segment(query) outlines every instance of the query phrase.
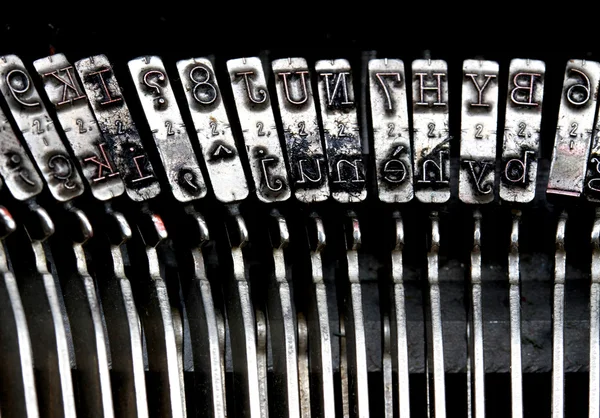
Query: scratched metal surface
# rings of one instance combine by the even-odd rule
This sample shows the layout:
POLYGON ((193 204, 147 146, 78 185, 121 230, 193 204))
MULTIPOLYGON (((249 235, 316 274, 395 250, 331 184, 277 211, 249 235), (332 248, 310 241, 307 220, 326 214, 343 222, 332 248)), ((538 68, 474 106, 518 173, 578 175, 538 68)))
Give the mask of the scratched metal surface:
MULTIPOLYGON (((542 126, 541 156, 536 200, 523 208, 521 255, 521 288, 523 369, 525 373, 537 372, 542 378, 551 368, 551 328, 554 233, 560 207, 568 206, 570 216, 567 226, 567 270, 565 336, 565 366, 567 372, 586 372, 588 363, 589 271, 590 250, 589 242, 594 207, 578 202, 546 202, 545 192, 559 100, 559 91, 567 58, 584 57, 598 58, 598 52, 579 43, 563 50, 503 51, 466 46, 459 51, 441 46, 437 51, 435 42, 418 40, 400 48, 379 43, 378 36, 361 33, 333 33, 323 30, 291 37, 298 45, 273 45, 272 34, 265 29, 256 31, 251 42, 226 46, 217 41, 200 43, 178 41, 197 34, 191 25, 181 25, 175 14, 163 13, 140 22, 129 21, 126 30, 111 22, 104 27, 86 28, 90 36, 80 36, 82 26, 59 23, 32 25, 28 22, 11 23, 0 27, 0 53, 16 53, 27 63, 56 51, 63 52, 74 60, 98 53, 104 53, 115 62, 117 75, 124 84, 124 94, 129 98, 135 90, 127 78, 125 62, 135 56, 150 53, 161 56, 172 74, 176 74, 174 63, 179 59, 214 54, 221 85, 225 83, 225 63, 227 59, 255 55, 261 50, 271 49, 264 55, 270 59, 283 58, 292 53, 306 56, 310 65, 317 59, 347 57, 355 69, 361 68, 361 50, 379 49, 379 56, 401 57, 407 63, 422 56, 422 50, 432 48, 435 57, 448 60, 450 71, 450 124, 453 183, 453 198, 446 206, 440 207, 442 235, 440 271, 446 371, 463 374, 466 364, 465 281, 467 277, 472 226, 471 211, 454 198, 457 194, 458 120, 460 79, 451 75, 459 73, 461 59, 482 55, 500 62, 500 78, 505 80, 509 59, 528 56, 544 60, 548 68, 542 126), (154 31, 171 35, 148 39, 149 28, 154 31), (322 50, 305 50, 306 45, 317 44, 324 46, 322 50), (128 36, 128 48, 122 48, 122 38, 128 36)), ((483 213, 483 301, 486 370, 491 373, 507 373, 509 364, 508 289, 506 278, 510 206, 498 203, 497 197, 483 213)), ((359 211, 365 232, 364 305, 370 307, 365 313, 367 328, 369 371, 379 373, 381 361, 380 308, 386 306, 381 300, 380 283, 388 278, 389 249, 380 242, 387 224, 389 208, 374 199, 376 189, 372 180, 368 187, 371 196, 359 211)), ((405 270, 410 361, 411 373, 422 373, 424 368, 423 288, 425 284, 426 225, 429 207, 413 202, 399 207, 407 224, 406 265, 405 270)), ((332 217, 344 211, 341 205, 327 204, 321 208, 332 217)), ((186 338, 185 370, 192 371, 190 338, 186 338)), ((329 280, 335 281, 335 271, 344 268, 329 260, 329 280)), ((132 109, 134 121, 143 126, 143 115, 140 109, 132 109)), ((343 239, 335 234, 330 237, 330 247, 338 246, 343 239)), ((265 209, 254 201, 244 209, 248 211, 265 209)), ((363 135, 369 160, 371 135, 363 135)), ((501 83, 500 104, 506 100, 506 85, 501 83)), ((364 113, 359 108, 359 123, 365 122, 364 113)), ((191 118, 184 114, 184 123, 191 125, 191 118)), ((331 317, 333 330, 337 328, 335 315, 331 317)), ((225 92, 231 106, 231 93, 225 92)), ((336 354, 335 367, 340 365, 336 354)), ((503 109, 498 119, 503 121, 503 109)))

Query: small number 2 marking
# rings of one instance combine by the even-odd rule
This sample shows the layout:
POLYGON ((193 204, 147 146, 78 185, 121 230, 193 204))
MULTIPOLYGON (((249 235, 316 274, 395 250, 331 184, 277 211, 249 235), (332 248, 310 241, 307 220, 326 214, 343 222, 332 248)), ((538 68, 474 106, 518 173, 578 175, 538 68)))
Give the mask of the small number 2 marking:
POLYGON ((478 139, 483 139, 483 134, 482 136, 483 129, 483 125, 479 124, 478 123, 475 127, 476 129, 475 138, 478 139))
POLYGON ((172 122, 168 121, 165 122, 165 126, 167 129, 167 135, 170 136, 174 135, 173 126, 172 122))

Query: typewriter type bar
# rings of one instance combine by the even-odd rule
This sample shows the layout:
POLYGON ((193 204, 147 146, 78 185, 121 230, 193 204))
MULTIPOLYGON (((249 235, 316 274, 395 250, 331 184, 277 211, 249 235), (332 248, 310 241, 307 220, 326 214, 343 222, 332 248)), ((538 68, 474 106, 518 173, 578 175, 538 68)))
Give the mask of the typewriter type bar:
POLYGON ((402 203, 410 201, 414 197, 413 184, 413 173, 406 89, 406 81, 403 61, 395 59, 374 59, 369 61, 368 68, 369 89, 373 130, 378 193, 381 201, 389 203, 402 203))
POLYGON ((30 333, 34 338, 34 342, 31 346, 34 361, 36 386, 40 410, 44 416, 58 416, 72 418, 76 417, 76 404, 73 386, 71 363, 65 320, 59 299, 61 294, 55 279, 48 269, 49 261, 46 255, 45 241, 55 233, 55 225, 46 211, 34 202, 31 202, 25 216, 24 230, 17 231, 8 237, 7 248, 19 289, 30 333))
POLYGON ((600 63, 586 60, 571 60, 567 63, 557 125, 555 141, 550 170, 547 193, 579 197, 583 191, 584 181, 586 173, 587 158, 591 143, 597 106, 598 87, 600 80, 600 63))
POLYGON ((106 148, 107 145, 92 113, 86 96, 75 74, 75 69, 63 54, 57 54, 48 57, 36 60, 33 65, 40 76, 49 100, 53 104, 60 124, 95 198, 102 200, 107 200, 121 195, 125 190, 124 184, 106 148))
POLYGON ((442 60, 419 59, 412 62, 413 114, 413 147, 415 194, 418 200, 425 203, 445 203, 450 197, 450 146, 449 125, 447 63, 442 60))
POLYGON ((503 201, 525 203, 532 201, 535 196, 541 130, 542 109, 545 75, 545 63, 539 60, 521 59, 513 59, 510 64, 509 71, 509 78, 500 172, 501 177, 500 186, 500 196, 503 201))
POLYGON ((88 271, 86 252, 84 245, 95 235, 90 220, 82 210, 72 206, 56 216, 57 228, 63 230, 63 234, 55 234, 50 241, 52 258, 56 268, 56 275, 60 281, 60 289, 65 297, 64 303, 69 321, 77 369, 78 397, 77 411, 94 411, 90 415, 100 418, 112 418, 114 414, 108 351, 108 337, 106 333, 95 282, 88 271))
POLYGON ((590 300, 590 341, 589 374, 589 418, 596 418, 600 417, 600 208, 597 208, 591 236, 592 250, 591 275, 590 300))
POLYGON ((467 386, 471 388, 469 395, 471 402, 473 416, 477 418, 485 416, 485 374, 483 324, 482 287, 481 261, 482 257, 481 252, 481 214, 479 210, 475 210, 473 214, 474 225, 473 244, 473 248, 471 252, 471 268, 470 272, 471 290, 471 297, 468 350, 468 355, 470 362, 467 367, 467 379, 470 379, 467 386))
POLYGON ((5 237, 16 230, 17 224, 8 210, 4 207, 0 206, 0 266, 0 341, 0 367, 3 382, 11 382, 0 386, 0 401, 2 413, 9 417, 38 417, 39 413, 30 334, 17 282, 15 277, 8 267, 7 255, 3 241, 5 237))
POLYGON ((207 191, 205 183, 175 98, 171 84, 161 59, 156 56, 148 56, 134 59, 129 61, 128 66, 149 125, 173 194, 177 201, 184 202, 204 197, 207 191))
POLYGON ((307 319, 308 325, 311 372, 317 376, 318 382, 310 394, 316 399, 323 418, 334 418, 336 415, 333 358, 332 354, 330 316, 328 304, 328 290, 324 278, 322 253, 326 245, 326 235, 322 218, 314 212, 309 218, 306 228, 310 250, 310 266, 312 286, 308 303, 308 312, 307 319))
POLYGON ((361 418, 369 417, 369 397, 366 340, 365 336, 366 332, 365 328, 362 287, 360 275, 359 252, 362 241, 362 235, 358 218, 354 212, 349 211, 345 225, 345 229, 347 273, 347 287, 346 306, 340 311, 340 321, 343 325, 344 342, 339 343, 344 345, 345 352, 339 355, 347 358, 347 381, 342 385, 347 385, 348 397, 348 407, 355 412, 355 416, 361 418))
POLYGON ((498 80, 499 64, 493 61, 467 60, 463 64, 463 72, 461 118, 459 193, 460 201, 471 204, 481 204, 488 203, 494 200, 494 194, 498 108, 498 80))
POLYGON ((316 62, 315 67, 317 73, 320 104, 325 144, 329 169, 330 187, 333 198, 337 201, 343 203, 359 202, 365 200, 367 195, 366 184, 366 162, 363 156, 361 139, 357 116, 357 104, 354 97, 353 79, 350 64, 345 58, 335 60, 321 60, 316 62))
POLYGON ((264 318, 258 318, 260 310, 255 313, 252 302, 248 277, 249 260, 246 251, 249 241, 248 231, 245 222, 239 214, 230 219, 231 223, 226 227, 229 240, 228 245, 222 247, 223 262, 227 262, 224 289, 227 296, 226 301, 227 322, 230 326, 232 358, 232 366, 235 375, 240 376, 234 382, 234 389, 236 400, 234 415, 253 418, 266 418, 268 408, 265 389, 266 382, 260 380, 260 370, 262 370, 261 351, 266 347, 266 328, 259 326, 264 318))
POLYGON ((13 54, 0 57, 0 89, 16 123, 34 159, 41 171, 42 176, 47 183, 53 197, 61 203, 83 194, 84 188, 82 180, 45 107, 21 59, 13 54))
POLYGON ((110 62, 103 54, 76 61, 75 67, 80 77, 106 144, 104 148, 111 157, 125 184, 127 194, 133 201, 143 201, 157 196, 160 192, 160 185, 155 175, 150 161, 143 147, 141 139, 115 77, 110 62))
POLYGON ((428 392, 429 400, 429 404, 433 411, 432 416, 436 418, 446 418, 445 377, 445 367, 443 343, 441 304, 441 295, 439 283, 439 255, 440 239, 439 218, 438 213, 434 211, 431 215, 431 243, 429 251, 427 255, 427 276, 429 288, 428 325, 430 329, 427 336, 428 340, 428 368, 432 371, 433 384, 428 384, 429 392, 433 391, 433 395, 428 392))
POLYGON ((236 106, 240 122, 258 198, 264 202, 275 202, 287 200, 291 194, 287 171, 268 92, 264 72, 261 61, 258 57, 236 59, 227 61, 227 66, 233 91, 236 106))
POLYGON ((171 306, 164 271, 159 260, 159 246, 169 236, 161 216, 157 214, 143 209, 136 218, 137 234, 134 241, 129 241, 127 249, 133 268, 137 269, 136 276, 132 277, 133 293, 141 312, 140 317, 148 350, 148 367, 159 383, 155 386, 147 387, 150 408, 154 406, 161 416, 172 418, 186 416, 185 390, 183 378, 183 365, 178 350, 176 321, 179 316, 171 306))
POLYGON ((248 187, 245 177, 239 175, 243 169, 221 93, 211 62, 206 57, 177 61, 178 71, 201 147, 203 156, 215 196, 220 201, 226 203, 239 201, 245 199, 248 195, 248 187))
POLYGON ((132 285, 125 273, 125 262, 128 258, 126 244, 132 237, 133 231, 123 215, 118 212, 109 211, 105 215, 97 218, 94 228, 105 233, 97 234, 90 242, 92 258, 95 262, 98 291, 102 305, 111 354, 111 371, 120 378, 111 380, 114 407, 116 416, 147 418, 149 415, 143 352, 143 339, 140 324, 140 319, 135 305, 132 285))
POLYGON ((23 201, 27 200, 39 194, 43 188, 43 182, 29 156, 17 137, 3 111, 0 108, 0 176, 12 195, 16 200, 23 201))
POLYGON ((300 417, 300 386, 298 364, 298 329, 296 324, 297 318, 294 303, 292 281, 289 267, 291 255, 288 250, 290 235, 285 217, 277 211, 273 211, 270 216, 273 269, 268 285, 267 296, 267 307, 269 330, 273 360, 274 388, 273 394, 269 397, 274 406, 273 410, 275 416, 300 417))
POLYGON ((228 415, 226 409, 227 404, 225 388, 225 366, 224 349, 221 336, 222 319, 212 297, 212 287, 207 274, 208 266, 205 260, 211 256, 211 247, 208 226, 203 216, 188 206, 185 212, 191 222, 192 230, 186 228, 185 233, 193 237, 189 243, 189 247, 185 246, 180 247, 181 252, 188 251, 191 256, 178 253, 178 263, 182 272, 182 278, 189 280, 183 289, 190 330, 194 367, 198 372, 196 376, 196 409, 203 416, 211 416, 217 418, 224 418, 228 415))
POLYGON ((314 97, 312 89, 310 74, 306 60, 302 58, 289 58, 272 61, 272 66, 274 74, 279 106, 284 133, 286 146, 296 198, 300 201, 305 203, 322 201, 328 199, 330 192, 327 177, 327 170, 322 141, 322 135, 318 123, 314 97))
POLYGON ((395 230, 395 245, 391 253, 392 270, 390 334, 393 370, 397 371, 398 386, 397 399, 396 401, 399 406, 393 408, 399 410, 399 418, 410 418, 409 375, 409 364, 405 301, 404 276, 403 251, 404 243, 404 224, 399 212, 393 214, 395 230))
POLYGON ((558 221, 556 235, 555 267, 554 278, 553 305, 553 350, 552 373, 552 418, 564 418, 564 363, 565 359, 564 346, 564 324, 566 264, 565 235, 567 215, 564 211, 560 216, 558 221))
POLYGON ((523 418, 523 390, 521 344, 521 316, 520 267, 519 244, 519 228, 521 216, 521 211, 515 210, 513 214, 508 260, 509 300, 510 324, 510 359, 511 381, 511 405, 513 418, 523 418))

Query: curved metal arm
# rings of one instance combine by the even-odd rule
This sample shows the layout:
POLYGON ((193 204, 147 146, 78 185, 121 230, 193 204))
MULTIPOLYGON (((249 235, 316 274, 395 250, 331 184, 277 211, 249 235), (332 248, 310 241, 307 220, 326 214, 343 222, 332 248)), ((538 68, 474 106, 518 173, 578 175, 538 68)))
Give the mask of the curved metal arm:
POLYGON ((336 413, 335 406, 335 396, 331 340, 332 332, 330 326, 328 292, 323 276, 322 252, 326 246, 326 236, 322 218, 318 214, 312 213, 307 228, 308 240, 310 248, 311 277, 313 286, 309 295, 307 318, 309 346, 309 353, 311 372, 316 378, 316 384, 311 394, 318 399, 319 410, 324 418, 334 418, 336 413))
MULTIPOLYGON (((156 247, 169 235, 161 217, 157 214, 150 211, 142 214, 137 225, 144 245, 148 271, 148 277, 138 281, 140 308, 144 313, 141 318, 148 349, 148 364, 150 371, 157 372, 161 388, 158 407, 160 415, 164 417, 176 417, 185 416, 186 410, 185 393, 183 379, 183 365, 180 361, 172 310, 166 284, 161 271, 156 247)), ((129 251, 130 255, 134 248, 129 251)))
POLYGON ((362 292, 359 273, 358 250, 361 244, 362 236, 358 218, 354 212, 348 212, 348 220, 351 228, 346 229, 346 254, 348 266, 348 297, 345 316, 345 337, 348 359, 350 407, 355 408, 356 416, 360 418, 369 416, 369 401, 367 361, 364 318, 363 313, 362 292))
POLYGON ((267 305, 273 362, 273 367, 275 387, 271 401, 274 406, 274 415, 284 417, 299 417, 300 411, 297 334, 296 314, 294 307, 291 282, 286 265, 286 254, 285 250, 289 244, 290 236, 286 220, 278 211, 273 211, 271 215, 271 233, 272 253, 274 268, 268 288, 267 305))
POLYGON ((79 408, 88 412, 90 417, 100 417, 112 418, 114 413, 107 347, 108 343, 103 324, 99 301, 94 281, 88 271, 85 252, 83 246, 93 235, 91 223, 83 211, 75 207, 71 206, 61 218, 65 221, 63 226, 69 239, 63 240, 64 234, 56 237, 53 243, 53 252, 62 288, 65 294, 69 295, 64 301, 72 333, 79 386, 79 408))
POLYGON ((192 220, 196 228, 193 232, 187 231, 198 236, 192 241, 199 243, 190 248, 192 263, 192 281, 185 292, 186 308, 192 342, 192 351, 196 378, 198 405, 201 414, 217 418, 223 418, 227 417, 224 366, 224 354, 221 344, 219 332, 219 314, 216 309, 213 301, 211 285, 206 274, 203 249, 210 239, 208 227, 203 216, 188 205, 185 210, 192 220))
POLYGON ((0 205, 0 226, 2 233, 0 240, 0 338, 0 382, 10 382, 10 384, 0 384, 0 411, 4 417, 20 417, 39 418, 38 400, 35 384, 31 340, 23 305, 15 277, 8 268, 6 254, 4 248, 3 239, 16 230, 17 225, 9 211, 0 205))
POLYGON ((403 279, 403 261, 404 235, 404 225, 399 211, 393 214, 394 222, 394 236, 395 240, 394 247, 391 253, 392 270, 391 315, 390 326, 393 369, 397 372, 398 380, 398 390, 399 418, 409 418, 410 414, 409 381, 408 347, 406 323, 405 297, 403 279))
POLYGON ((591 236, 592 249, 591 276, 590 303, 590 360, 589 395, 589 418, 600 418, 600 208, 596 208, 596 215, 591 236))
POLYGON ((93 256, 95 261, 106 268, 99 271, 97 266, 97 284, 102 303, 107 332, 110 343, 110 348, 112 372, 120 378, 112 380, 113 400, 116 415, 130 418, 147 418, 149 414, 146 388, 140 320, 134 301, 131 284, 125 274, 124 261, 125 244, 132 238, 132 229, 123 214, 109 210, 104 220, 103 225, 108 236, 106 240, 100 240, 99 236, 89 244, 94 244, 95 250, 93 256))
MULTIPOLYGON (((438 255, 440 243, 439 218, 437 212, 432 212, 430 217, 431 221, 431 243, 430 250, 427 255, 428 267, 429 297, 429 305, 430 325, 431 329, 429 337, 430 339, 429 348, 433 371, 433 402, 434 412, 433 416, 436 418, 446 418, 445 385, 445 374, 442 323, 441 310, 441 298, 439 284, 439 264, 438 255)), ((431 394, 428 395, 431 400, 431 394)))
POLYGON ((522 387, 521 335, 520 297, 519 244, 519 227, 521 211, 514 211, 513 216, 512 227, 510 239, 509 263, 508 270, 509 288, 511 355, 511 390, 512 418, 522 418, 523 414, 522 387))
POLYGON ((7 247, 11 255, 27 321, 31 335, 35 335, 36 343, 32 345, 32 350, 36 374, 37 393, 42 416, 54 415, 70 418, 76 418, 76 408, 71 371, 71 361, 67 337, 65 320, 59 301, 62 297, 58 282, 48 270, 48 265, 44 243, 54 232, 54 223, 46 211, 36 203, 31 201, 24 216, 25 220, 25 229, 29 242, 20 234, 12 234, 21 241, 7 247), (22 251, 29 246, 30 251, 22 251))
POLYGON ((248 231, 243 217, 239 213, 233 215, 233 223, 227 230, 230 255, 222 255, 226 257, 231 257, 231 271, 227 271, 226 292, 226 308, 231 340, 232 360, 233 369, 236 379, 234 383, 235 395, 240 398, 236 403, 236 416, 242 416, 252 418, 265 418, 267 412, 265 408, 266 402, 266 393, 259 382, 259 369, 257 349, 257 336, 255 314, 250 294, 250 285, 247 279, 247 261, 242 250, 249 242, 248 231))
POLYGON ((482 286, 481 265, 481 214, 479 210, 473 211, 474 224, 473 247, 471 254, 471 313, 468 343, 470 365, 469 372, 473 374, 468 376, 472 385, 472 391, 469 392, 469 396, 474 398, 472 413, 475 418, 481 418, 485 417, 485 372, 483 338, 482 286))
POLYGON ((565 234, 567 215, 563 210, 558 220, 556 236, 555 271, 554 284, 553 307, 553 358, 552 381, 552 418, 564 418, 564 316, 565 294, 566 255, 565 246, 565 234))

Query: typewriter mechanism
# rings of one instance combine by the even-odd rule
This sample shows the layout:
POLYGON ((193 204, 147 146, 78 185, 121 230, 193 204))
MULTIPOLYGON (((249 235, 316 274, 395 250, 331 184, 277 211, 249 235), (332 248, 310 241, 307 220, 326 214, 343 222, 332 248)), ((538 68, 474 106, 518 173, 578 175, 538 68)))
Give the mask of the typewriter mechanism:
POLYGON ((160 19, 154 23, 171 35, 151 46, 142 46, 141 22, 133 25, 129 47, 123 43, 124 34, 91 29, 99 36, 80 40, 74 27, 49 25, 33 29, 33 36, 45 40, 33 46, 23 40, 24 26, 4 26, 0 57, 0 417, 249 417, 389 417, 600 417, 600 122, 598 111, 600 56, 585 52, 452 53, 424 48, 379 50, 359 42, 349 48, 337 38, 324 37, 323 49, 271 49, 265 33, 257 50, 192 45, 171 49, 167 41, 191 35, 160 19))

